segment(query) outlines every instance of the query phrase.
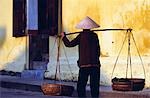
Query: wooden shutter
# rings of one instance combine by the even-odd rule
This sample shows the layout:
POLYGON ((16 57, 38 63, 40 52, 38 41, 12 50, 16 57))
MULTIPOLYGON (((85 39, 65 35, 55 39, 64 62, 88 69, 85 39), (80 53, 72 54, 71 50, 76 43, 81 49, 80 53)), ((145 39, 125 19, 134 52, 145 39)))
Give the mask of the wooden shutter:
POLYGON ((25 34, 26 22, 26 14, 25 10, 26 4, 26 0, 13 0, 13 37, 21 37, 27 35, 25 34))
POLYGON ((38 28, 39 32, 37 33, 42 34, 47 34, 53 36, 53 35, 57 35, 58 31, 58 0, 38 0, 38 28))

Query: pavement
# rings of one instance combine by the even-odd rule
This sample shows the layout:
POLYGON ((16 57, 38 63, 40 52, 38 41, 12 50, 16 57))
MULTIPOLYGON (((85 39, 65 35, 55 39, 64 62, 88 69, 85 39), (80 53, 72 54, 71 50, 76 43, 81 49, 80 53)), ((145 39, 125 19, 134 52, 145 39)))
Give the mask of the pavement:
MULTIPOLYGON (((76 83, 77 82, 61 81, 56 81, 48 79, 39 80, 35 79, 30 79, 22 78, 18 76, 2 75, 0 75, 0 87, 3 88, 13 89, 17 90, 21 90, 33 92, 40 92, 41 96, 46 96, 44 97, 48 96, 43 94, 41 89, 41 85, 47 83, 58 84, 56 83, 60 84, 61 82, 61 84, 73 86, 75 89, 72 95, 73 96, 66 96, 68 97, 62 96, 60 97, 63 98, 75 97, 77 98, 76 83)), ((145 87, 142 91, 113 91, 111 87, 112 86, 100 86, 100 98, 150 98, 150 89, 146 89, 145 87)), ((86 90, 87 97, 90 97, 90 89, 89 85, 87 85, 86 90)), ((52 97, 56 98, 56 96, 54 96, 52 97)))

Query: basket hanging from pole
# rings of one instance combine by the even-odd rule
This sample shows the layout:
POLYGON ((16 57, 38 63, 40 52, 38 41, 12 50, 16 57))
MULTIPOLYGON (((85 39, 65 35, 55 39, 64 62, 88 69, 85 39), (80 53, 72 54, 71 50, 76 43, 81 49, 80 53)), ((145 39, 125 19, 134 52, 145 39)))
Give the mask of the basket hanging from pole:
POLYGON ((111 78, 112 80, 111 82, 112 82, 112 88, 113 90, 122 91, 139 91, 143 89, 145 85, 145 79, 139 78, 132 78, 132 72, 131 59, 130 46, 131 42, 130 44, 130 38, 132 38, 136 47, 137 51, 141 61, 143 68, 144 74, 145 78, 146 77, 145 72, 144 66, 143 66, 143 62, 140 55, 136 45, 135 40, 131 31, 129 30, 127 30, 126 35, 121 48, 117 57, 113 70, 111 78), (126 74, 126 78, 115 78, 117 77, 113 78, 113 80, 112 78, 114 71, 115 68, 120 54, 124 44, 127 37, 128 37, 128 50, 127 65, 126 74), (127 78, 128 66, 130 65, 131 74, 131 78, 127 78))
POLYGON ((60 62, 59 58, 60 54, 59 51, 60 53, 60 39, 58 39, 58 49, 57 60, 56 71, 55 76, 55 80, 58 79, 60 83, 58 84, 54 84, 50 83, 42 84, 41 86, 42 92, 43 90, 44 95, 59 96, 72 96, 74 89, 74 87, 73 86, 65 85, 61 83, 61 80, 60 73, 61 75, 60 70, 60 62), (59 73, 59 77, 58 75, 59 73))

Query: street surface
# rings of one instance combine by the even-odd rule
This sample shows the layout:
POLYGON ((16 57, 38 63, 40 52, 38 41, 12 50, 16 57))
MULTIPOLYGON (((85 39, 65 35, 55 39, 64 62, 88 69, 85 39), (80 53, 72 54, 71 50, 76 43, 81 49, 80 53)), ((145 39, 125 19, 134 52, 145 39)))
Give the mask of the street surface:
POLYGON ((73 97, 59 96, 49 96, 45 95, 41 92, 34 92, 21 90, 11 89, 5 88, 1 88, 0 86, 0 98, 71 98, 73 97))

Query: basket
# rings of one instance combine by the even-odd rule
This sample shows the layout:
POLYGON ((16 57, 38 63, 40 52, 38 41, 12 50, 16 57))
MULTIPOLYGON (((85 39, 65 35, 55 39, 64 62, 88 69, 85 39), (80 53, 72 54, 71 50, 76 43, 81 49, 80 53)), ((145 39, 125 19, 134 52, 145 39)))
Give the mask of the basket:
POLYGON ((143 89, 145 85, 145 79, 137 78, 131 78, 130 80, 132 84, 133 82, 132 89, 134 91, 139 91, 143 89))
POLYGON ((75 87, 66 85, 58 84, 44 84, 41 86, 42 92, 43 90, 44 95, 48 95, 59 96, 72 96, 73 90, 74 92, 74 88, 75 87))
POLYGON ((116 77, 112 79, 112 86, 113 90, 122 91, 139 91, 143 89, 145 84, 145 79, 137 78, 116 78, 116 77))

